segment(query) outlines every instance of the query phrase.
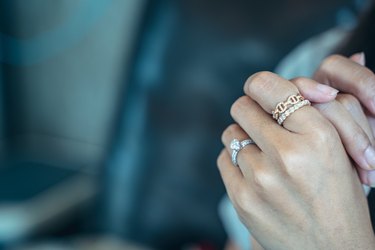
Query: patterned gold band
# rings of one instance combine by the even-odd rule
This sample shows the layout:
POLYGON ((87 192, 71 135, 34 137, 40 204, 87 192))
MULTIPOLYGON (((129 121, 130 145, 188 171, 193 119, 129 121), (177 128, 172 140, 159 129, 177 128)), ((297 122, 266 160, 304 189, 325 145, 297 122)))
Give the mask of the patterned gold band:
POLYGON ((304 100, 304 97, 302 96, 298 93, 299 94, 292 95, 288 97, 286 101, 281 102, 277 104, 275 109, 276 110, 272 111, 273 118, 276 120, 278 120, 279 116, 283 113, 288 109, 299 102, 304 100))

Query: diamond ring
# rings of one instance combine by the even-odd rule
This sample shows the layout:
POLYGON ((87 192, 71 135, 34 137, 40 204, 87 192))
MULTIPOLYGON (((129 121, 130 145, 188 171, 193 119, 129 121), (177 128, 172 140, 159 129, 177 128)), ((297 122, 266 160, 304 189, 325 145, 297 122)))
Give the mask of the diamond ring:
POLYGON ((273 120, 274 119, 277 121, 279 125, 283 125, 284 122, 287 118, 289 116, 296 111, 301 108, 305 106, 311 105, 310 101, 306 99, 302 96, 299 94, 295 94, 297 95, 292 95, 288 97, 286 101, 278 103, 274 111, 272 111, 273 120))
POLYGON ((255 142, 254 141, 250 139, 246 139, 242 141, 240 141, 237 139, 233 139, 230 144, 230 148, 232 149, 232 157, 231 159, 234 166, 238 166, 237 157, 238 154, 240 150, 246 146, 251 144, 255 144, 255 142))

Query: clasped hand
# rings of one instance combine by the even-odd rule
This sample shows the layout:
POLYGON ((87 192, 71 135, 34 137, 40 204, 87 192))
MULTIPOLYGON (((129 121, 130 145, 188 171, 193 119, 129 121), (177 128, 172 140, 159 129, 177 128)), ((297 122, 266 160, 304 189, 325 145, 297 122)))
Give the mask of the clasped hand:
POLYGON ((218 159, 218 166, 229 196, 233 203, 241 220, 260 244, 267 249, 375 249, 375 243, 366 198, 360 184, 375 185, 372 177, 375 166, 375 152, 373 146, 373 135, 375 107, 375 75, 361 64, 361 58, 356 55, 350 59, 340 56, 332 56, 326 59, 315 74, 314 79, 298 78, 289 81, 269 72, 256 73, 247 80, 244 86, 245 95, 241 97, 232 105, 231 114, 236 123, 228 127, 223 133, 222 140, 226 148, 221 153, 218 159), (273 119, 271 114, 277 104, 298 93, 313 102, 313 106, 305 106, 291 114, 281 126, 273 119), (235 138, 242 140, 250 137, 256 144, 245 146, 238 154, 238 167, 233 166, 230 156, 230 141, 235 138), (337 94, 338 89, 346 94, 337 94))

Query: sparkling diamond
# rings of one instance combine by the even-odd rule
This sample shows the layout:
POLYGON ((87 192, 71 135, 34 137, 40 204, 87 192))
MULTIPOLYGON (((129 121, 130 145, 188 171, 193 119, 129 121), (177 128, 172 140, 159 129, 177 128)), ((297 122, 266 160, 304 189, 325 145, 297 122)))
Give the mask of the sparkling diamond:
POLYGON ((241 149, 241 145, 239 141, 240 140, 234 139, 233 139, 230 145, 230 147, 232 150, 236 150, 237 151, 241 149))

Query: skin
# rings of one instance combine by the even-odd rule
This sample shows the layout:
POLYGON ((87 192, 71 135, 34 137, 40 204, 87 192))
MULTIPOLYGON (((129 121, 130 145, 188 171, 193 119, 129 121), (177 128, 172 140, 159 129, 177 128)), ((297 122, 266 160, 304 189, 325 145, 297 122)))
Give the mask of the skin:
MULTIPOLYGON (((296 86, 302 95, 313 102, 315 107, 326 117, 332 122, 341 134, 339 134, 347 151, 348 151, 360 161, 362 154, 359 145, 368 143, 370 140, 373 145, 374 139, 366 116, 359 101, 353 96, 348 94, 338 94, 337 90, 328 86, 323 85, 313 80, 305 78, 296 78, 291 80, 296 86), (350 122, 344 122, 345 119, 350 122), (351 114, 351 117, 346 117, 351 114), (338 118, 339 120, 335 122, 338 118)), ((370 183, 367 178, 367 174, 369 171, 362 169, 357 163, 355 165, 360 177, 365 180, 361 182, 366 184, 370 183)), ((255 239, 250 236, 250 240, 254 250, 258 250, 263 249, 255 239)), ((230 247, 224 249, 239 249, 233 243, 229 243, 230 247)), ((364 186, 364 187, 368 194, 369 189, 364 186)), ((363 165, 367 168, 367 163, 363 165)))
MULTIPOLYGON (((296 86, 302 95, 311 101, 315 103, 314 106, 333 123, 340 133, 339 134, 348 153, 356 162, 355 166, 366 191, 369 192, 365 185, 375 186, 375 171, 371 171, 373 164, 369 164, 364 154, 363 145, 374 144, 373 130, 374 132, 373 112, 370 111, 373 104, 372 98, 375 94, 373 90, 375 84, 373 73, 364 67, 365 63, 365 57, 364 53, 357 53, 350 57, 350 59, 340 56, 333 55, 323 62, 315 74, 315 79, 320 80, 326 84, 334 85, 337 89, 326 86, 312 80, 305 78, 297 78, 291 80, 296 86), (340 110, 344 109, 348 110, 344 116, 337 116, 338 110, 333 109, 334 106, 338 107, 340 105, 329 103, 335 99, 341 104, 340 110), (334 76, 339 75, 342 71, 349 72, 345 79, 345 82, 341 82, 339 78, 334 76), (348 126, 347 119, 342 119, 349 113, 356 123, 348 122, 353 126, 348 126), (338 90, 351 92, 351 94, 341 94, 337 95, 338 90)), ((254 249, 263 249, 252 236, 251 238, 252 244, 254 249)))
MULTIPOLYGON (((232 106, 231 113, 237 124, 231 125, 223 134, 222 138, 227 150, 223 150, 218 159, 218 166, 228 193, 243 223, 249 228, 256 239, 265 249, 373 249, 375 245, 366 200, 361 187, 358 175, 342 144, 340 137, 347 136, 350 131, 344 129, 338 117, 345 117, 347 126, 358 126, 360 133, 364 132, 368 140, 370 140, 365 130, 356 123, 348 123, 352 115, 341 101, 331 101, 327 107, 319 111, 313 107, 304 107, 292 114, 284 123, 284 127, 279 126, 272 118, 270 114, 278 102, 283 101, 289 96, 300 92, 296 86, 306 85, 306 79, 289 81, 269 72, 261 72, 250 77, 244 88, 246 95, 237 100, 232 106), (244 139, 250 137, 257 143, 241 150, 238 156, 239 168, 233 167, 230 158, 229 144, 233 138, 244 139), (321 115, 326 110, 327 116, 321 115)), ((318 83, 309 81, 310 87, 318 83)), ((349 95, 340 99, 347 100, 349 95)))
MULTIPOLYGON (((362 183, 375 187, 375 151, 372 145, 374 145, 375 117, 375 76, 373 72, 364 66, 365 62, 365 58, 363 53, 359 53, 353 55, 350 59, 339 55, 333 55, 324 60, 314 75, 314 79, 319 82, 332 86, 342 92, 349 94, 344 97, 341 102, 351 115, 356 122, 362 129, 353 129, 346 133, 346 137, 352 140, 343 140, 344 145, 352 159, 356 162, 357 169, 362 183)), ((335 124, 336 128, 340 127, 344 127, 345 121, 342 125, 335 124)), ((323 107, 316 107, 321 110, 323 107)))

